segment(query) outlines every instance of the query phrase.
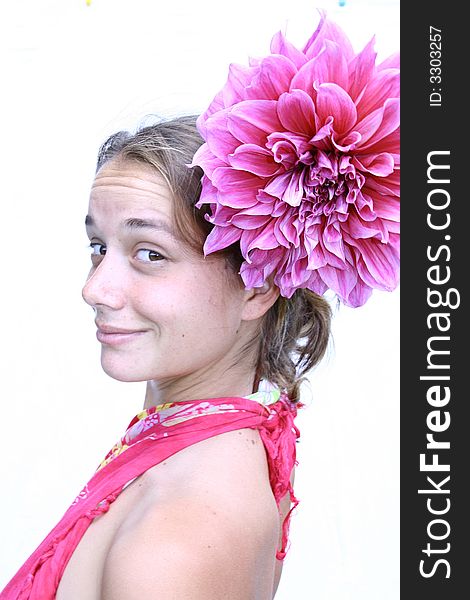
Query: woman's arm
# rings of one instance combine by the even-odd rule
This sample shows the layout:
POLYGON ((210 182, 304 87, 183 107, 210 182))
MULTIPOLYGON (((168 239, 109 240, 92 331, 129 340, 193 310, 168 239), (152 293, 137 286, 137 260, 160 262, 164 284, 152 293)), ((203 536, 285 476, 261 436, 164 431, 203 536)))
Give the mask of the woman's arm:
POLYGON ((205 504, 195 501, 186 501, 164 510, 158 510, 134 531, 112 547, 107 559, 103 575, 102 600, 221 600, 271 600, 274 571, 274 558, 278 532, 276 527, 277 513, 271 516, 253 513, 248 506, 246 512, 218 501, 210 501, 205 504))

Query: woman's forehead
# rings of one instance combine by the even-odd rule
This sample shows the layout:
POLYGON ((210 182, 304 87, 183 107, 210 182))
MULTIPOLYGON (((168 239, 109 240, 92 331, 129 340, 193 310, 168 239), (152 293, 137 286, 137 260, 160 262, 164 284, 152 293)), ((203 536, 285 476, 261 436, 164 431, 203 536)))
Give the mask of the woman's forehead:
POLYGON ((112 162, 101 168, 96 175, 91 188, 90 199, 90 214, 97 210, 108 212, 131 210, 157 211, 170 217, 172 209, 172 196, 165 179, 153 168, 133 163, 112 162))
POLYGON ((92 185, 92 191, 99 189, 117 188, 124 189, 128 188, 132 191, 137 193, 142 192, 147 192, 170 198, 171 193, 165 178, 154 168, 149 165, 142 164, 134 162, 119 160, 114 160, 105 164, 97 173, 92 185))

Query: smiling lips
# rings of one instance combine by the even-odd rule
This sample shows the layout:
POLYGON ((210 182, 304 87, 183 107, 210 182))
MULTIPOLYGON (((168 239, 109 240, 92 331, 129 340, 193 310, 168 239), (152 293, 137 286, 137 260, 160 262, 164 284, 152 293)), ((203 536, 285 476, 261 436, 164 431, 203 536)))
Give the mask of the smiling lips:
POLYGON ((96 337, 101 343, 109 345, 119 345, 135 339, 146 331, 142 330, 130 330, 97 323, 97 330, 96 337))

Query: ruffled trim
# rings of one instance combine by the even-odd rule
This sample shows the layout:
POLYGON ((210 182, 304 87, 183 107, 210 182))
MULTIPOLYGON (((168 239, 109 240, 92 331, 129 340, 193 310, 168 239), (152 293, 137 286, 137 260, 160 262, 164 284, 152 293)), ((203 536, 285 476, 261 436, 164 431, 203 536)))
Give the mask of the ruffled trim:
POLYGON ((291 516, 299 501, 295 496, 291 480, 292 469, 298 464, 296 457, 296 440, 300 437, 300 433, 294 422, 297 411, 296 407, 284 393, 278 402, 270 407, 270 415, 264 425, 259 431, 267 452, 267 457, 271 487, 279 510, 281 501, 288 492, 293 505, 282 522, 282 542, 281 547, 275 555, 278 560, 284 560, 288 549, 288 540, 291 516))

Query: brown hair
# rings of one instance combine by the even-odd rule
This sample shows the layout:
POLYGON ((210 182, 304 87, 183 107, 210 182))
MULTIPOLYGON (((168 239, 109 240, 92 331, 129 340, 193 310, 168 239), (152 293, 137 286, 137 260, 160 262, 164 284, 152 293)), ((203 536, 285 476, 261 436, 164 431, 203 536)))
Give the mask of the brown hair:
MULTIPOLYGON (((203 216, 211 210, 206 204, 200 209, 195 208, 201 192, 201 180, 203 173, 200 167, 189 167, 195 152, 204 141, 196 130, 196 116, 183 116, 140 128, 134 133, 121 131, 110 136, 102 145, 98 153, 97 171, 111 159, 133 160, 155 168, 165 179, 174 198, 173 218, 176 229, 182 239, 194 250, 201 253, 204 241, 213 226, 203 216)), ((296 291, 290 299, 280 296, 264 317, 259 334, 259 350, 256 368, 255 388, 260 379, 264 378, 286 391, 292 401, 299 401, 300 385, 306 373, 320 361, 326 350, 330 335, 331 310, 327 301, 315 293, 305 289, 296 291)), ((238 242, 217 253, 225 258, 235 273, 239 272, 243 259, 238 242)))

